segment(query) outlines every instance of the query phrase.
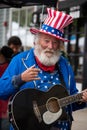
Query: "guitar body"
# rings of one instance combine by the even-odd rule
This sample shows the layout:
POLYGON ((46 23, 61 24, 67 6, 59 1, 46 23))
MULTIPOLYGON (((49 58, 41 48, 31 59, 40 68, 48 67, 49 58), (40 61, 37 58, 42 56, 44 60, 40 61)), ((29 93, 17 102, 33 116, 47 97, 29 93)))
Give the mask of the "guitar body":
MULTIPOLYGON (((57 119, 53 122, 52 123, 48 123, 51 121, 47 121, 47 123, 45 123, 44 119, 49 117, 47 116, 46 118, 46 112, 50 113, 49 112, 48 110, 55 114, 56 112, 55 112, 56 110, 55 104, 54 102, 54 107, 55 109, 53 109, 53 106, 51 107, 50 99, 53 97, 55 99, 59 99, 68 96, 68 94, 66 90, 63 86, 59 85, 54 85, 56 86, 52 86, 47 92, 45 92, 35 89, 30 89, 30 88, 22 90, 17 93, 16 94, 12 99, 9 104, 9 117, 10 121, 15 129, 16 130, 50 130, 51 126, 57 119)), ((57 104, 57 112, 57 114, 59 110, 62 109, 62 114, 59 115, 58 119, 65 120, 67 119, 67 115, 64 111, 64 108, 60 108, 59 104, 57 104)), ((47 118, 46 120, 48 120, 47 118)))

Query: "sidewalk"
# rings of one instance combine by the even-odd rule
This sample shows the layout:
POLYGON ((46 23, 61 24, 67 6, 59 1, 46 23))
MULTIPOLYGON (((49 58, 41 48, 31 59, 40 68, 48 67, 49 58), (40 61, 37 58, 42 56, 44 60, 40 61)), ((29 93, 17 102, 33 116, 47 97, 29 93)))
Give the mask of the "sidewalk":
POLYGON ((74 120, 72 126, 72 130, 87 130, 87 108, 85 109, 80 110, 73 112, 73 114, 74 120))

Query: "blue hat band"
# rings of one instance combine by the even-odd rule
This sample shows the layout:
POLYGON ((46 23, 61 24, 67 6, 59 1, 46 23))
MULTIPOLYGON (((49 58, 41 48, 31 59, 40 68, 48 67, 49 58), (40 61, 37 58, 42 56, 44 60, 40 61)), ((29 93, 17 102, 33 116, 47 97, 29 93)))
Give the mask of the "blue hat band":
POLYGON ((47 31, 45 32, 50 32, 50 33, 55 35, 58 36, 62 37, 63 39, 64 34, 60 31, 59 30, 45 24, 43 24, 41 29, 47 31))

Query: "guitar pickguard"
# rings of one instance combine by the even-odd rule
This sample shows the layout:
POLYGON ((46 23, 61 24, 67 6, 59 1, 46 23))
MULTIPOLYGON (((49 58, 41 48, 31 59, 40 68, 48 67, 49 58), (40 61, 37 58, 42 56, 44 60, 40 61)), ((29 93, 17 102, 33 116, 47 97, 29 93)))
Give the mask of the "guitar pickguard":
POLYGON ((43 115, 43 120, 45 124, 49 125, 53 123, 58 120, 62 113, 62 109, 61 108, 58 112, 54 113, 50 112, 51 111, 46 111, 43 115))

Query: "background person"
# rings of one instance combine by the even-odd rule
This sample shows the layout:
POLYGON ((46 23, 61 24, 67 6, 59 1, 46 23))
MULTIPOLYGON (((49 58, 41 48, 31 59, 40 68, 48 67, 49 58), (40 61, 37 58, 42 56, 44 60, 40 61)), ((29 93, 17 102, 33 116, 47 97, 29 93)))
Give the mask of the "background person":
POLYGON ((14 56, 22 51, 23 51, 22 43, 21 39, 17 36, 11 36, 8 40, 7 45, 13 50, 14 54, 14 56))
MULTIPOLYGON (((48 15, 43 24, 40 30, 36 29, 31 29, 31 32, 36 34, 35 35, 34 48, 33 48, 28 51, 26 51, 14 57, 6 70, 3 76, 0 80, 0 98, 4 99, 8 99, 9 97, 10 96, 23 89, 28 88, 34 88, 45 92, 49 90, 52 86, 57 84, 65 86, 65 87, 70 95, 72 95, 78 93, 78 90, 77 90, 73 72, 72 68, 66 58, 62 57, 60 51, 60 44, 61 40, 63 41, 67 41, 63 36, 63 31, 65 27, 69 25, 73 21, 71 16, 61 12, 49 8, 47 9, 48 15)), ((57 123, 54 123, 51 129, 52 130, 70 130, 73 118, 72 113, 73 109, 74 111, 82 108, 86 106, 87 99, 87 92, 85 89, 82 96, 82 101, 85 101, 80 103, 79 102, 69 105, 65 107, 64 108, 67 114, 68 118, 69 119, 63 120, 65 119, 55 122, 57 123)), ((33 130, 46 130, 48 129, 42 126, 41 125, 39 129, 33 120, 30 126, 34 127, 33 130)), ((27 126, 23 126, 25 130, 28 129, 27 126)), ((62 91, 60 95, 63 95, 62 91)))
MULTIPOLYGON (((1 77, 8 66, 11 60, 13 54, 13 50, 7 46, 3 46, 0 50, 0 77, 1 77)), ((8 100, 4 101, 5 100, 0 100, 0 130, 9 130, 10 127, 9 126, 8 116, 7 112, 8 100)))

